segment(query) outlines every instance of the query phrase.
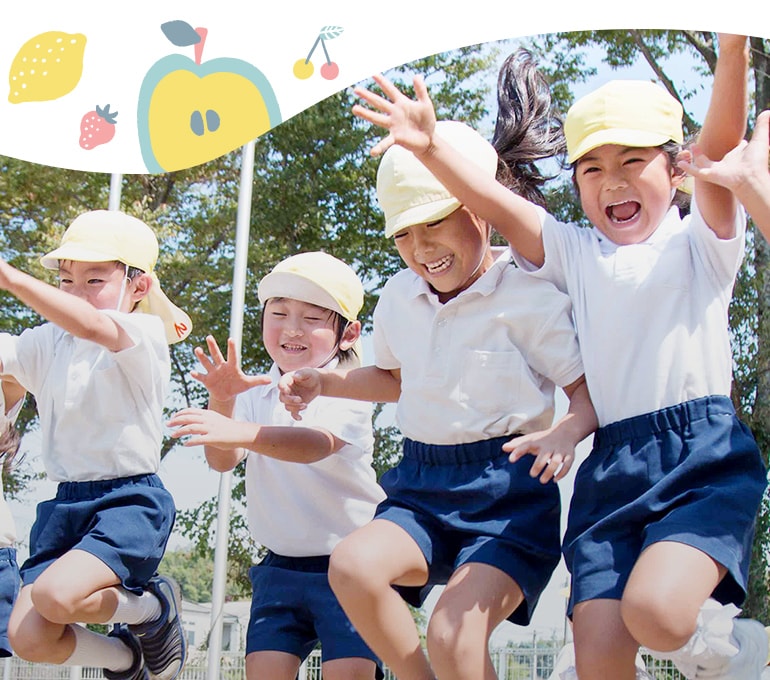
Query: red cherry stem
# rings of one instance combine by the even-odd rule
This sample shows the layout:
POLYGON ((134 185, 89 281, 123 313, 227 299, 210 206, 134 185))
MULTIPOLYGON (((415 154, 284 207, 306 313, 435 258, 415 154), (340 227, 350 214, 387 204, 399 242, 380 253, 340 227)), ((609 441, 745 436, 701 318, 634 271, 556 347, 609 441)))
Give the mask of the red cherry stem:
POLYGON ((202 59, 202 55, 208 31, 207 28, 197 27, 194 31, 200 36, 201 40, 194 45, 194 49, 195 63, 200 66, 202 59))
POLYGON ((319 36, 326 60, 327 64, 330 64, 331 62, 327 49, 325 45, 325 42, 323 38, 319 36))

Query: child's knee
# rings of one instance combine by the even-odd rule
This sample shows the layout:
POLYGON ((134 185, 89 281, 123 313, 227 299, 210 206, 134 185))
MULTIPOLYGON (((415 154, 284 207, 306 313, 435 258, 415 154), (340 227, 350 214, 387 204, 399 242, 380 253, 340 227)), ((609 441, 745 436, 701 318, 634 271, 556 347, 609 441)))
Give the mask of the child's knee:
POLYGON ((344 539, 333 550, 330 557, 328 577, 331 588, 337 595, 351 588, 359 589, 365 587, 366 580, 362 576, 367 575, 372 575, 376 566, 368 559, 366 551, 360 549, 355 542, 344 539))
POLYGON ((67 589, 52 581, 41 577, 32 586, 30 597, 35 609, 39 615, 48 621, 61 624, 75 623, 78 603, 73 599, 67 589))
POLYGON ((653 589, 653 592, 632 590, 624 593, 621 603, 621 615, 624 623, 630 634, 643 646, 662 651, 669 651, 683 646, 695 631, 696 619, 685 611, 672 606, 672 600, 665 591, 653 589))
POLYGON ((51 646, 61 634, 50 637, 49 625, 32 611, 26 612, 14 610, 8 625, 8 638, 15 655, 27 661, 39 663, 50 661, 49 653, 51 646))

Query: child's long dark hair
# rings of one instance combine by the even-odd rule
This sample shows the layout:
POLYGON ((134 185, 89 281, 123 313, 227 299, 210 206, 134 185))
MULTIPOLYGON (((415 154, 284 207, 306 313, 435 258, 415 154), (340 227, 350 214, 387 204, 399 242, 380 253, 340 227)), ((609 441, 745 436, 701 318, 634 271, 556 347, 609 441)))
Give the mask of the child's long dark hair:
POLYGON ((563 165, 566 154, 566 142, 561 118, 552 106, 550 87, 528 50, 520 47, 506 59, 499 72, 497 89, 498 111, 492 143, 499 155, 497 179, 515 193, 545 208, 545 202, 542 187, 548 180, 554 178, 563 165), (537 165, 537 160, 553 159, 559 164, 555 175, 546 175, 537 165))
POLYGON ((12 422, 4 416, 0 415, 0 460, 2 460, 2 468, 5 473, 9 472, 12 468, 12 462, 18 451, 20 446, 20 436, 19 432, 12 422))

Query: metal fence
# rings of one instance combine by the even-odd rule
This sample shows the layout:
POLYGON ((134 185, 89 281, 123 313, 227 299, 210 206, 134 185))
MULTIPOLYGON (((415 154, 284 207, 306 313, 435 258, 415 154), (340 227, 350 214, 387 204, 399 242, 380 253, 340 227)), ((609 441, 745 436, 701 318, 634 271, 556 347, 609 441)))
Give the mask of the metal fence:
MULTIPOLYGON (((552 673, 559 648, 523 647, 497 649, 490 652, 499 680, 547 680, 552 673)), ((2 680, 103 680, 102 669, 58 666, 45 664, 33 664, 14 657, 10 657, 0 662, 2 669, 2 680)), ((219 680, 245 680, 244 657, 242 652, 225 652, 222 657, 219 680)), ((207 680, 207 657, 205 652, 191 652, 179 680, 207 680)), ((655 680, 684 680, 670 662, 659 662, 643 654, 649 672, 655 680)), ((322 680, 320 652, 314 651, 300 669, 298 680, 322 680)), ((396 680, 389 670, 385 669, 385 680, 396 680)))

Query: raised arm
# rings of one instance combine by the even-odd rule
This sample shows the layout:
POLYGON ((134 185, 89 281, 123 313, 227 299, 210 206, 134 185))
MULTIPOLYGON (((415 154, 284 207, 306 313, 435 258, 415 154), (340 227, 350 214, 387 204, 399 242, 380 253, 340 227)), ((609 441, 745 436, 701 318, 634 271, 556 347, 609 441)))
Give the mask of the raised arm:
MULTIPOLYGON (((232 338, 228 339, 226 358, 222 353, 214 337, 208 334, 206 341, 209 354, 199 347, 194 348, 194 353, 201 365, 202 371, 191 371, 191 376, 200 382, 207 388, 209 395, 208 409, 231 423, 237 395, 257 385, 270 383, 270 376, 248 376, 241 370, 235 342, 232 338)), ((248 434, 239 431, 236 439, 226 440, 220 435, 208 437, 205 441, 197 439, 195 441, 204 446, 204 453, 210 466, 217 471, 227 471, 232 469, 246 456, 240 441, 249 441, 248 434)), ((198 415, 196 422, 190 421, 190 413, 197 413, 200 409, 187 409, 181 412, 187 415, 181 421, 178 413, 168 424, 172 427, 197 424, 199 428, 204 427, 204 421, 209 427, 222 426, 223 421, 212 416, 207 420, 198 415)), ((202 431, 186 431, 180 434, 178 429, 172 436, 178 437, 188 433, 202 435, 202 431)))
POLYGON ((757 227, 768 241, 770 241, 770 172, 767 167, 770 154, 770 110, 764 110, 757 118, 750 142, 743 140, 719 161, 713 161, 704 154, 697 144, 692 149, 692 161, 683 160, 679 162, 679 166, 697 179, 718 185, 732 191, 745 208, 757 227))
POLYGON ((435 111, 423 79, 419 76, 414 77, 415 100, 406 97, 393 83, 380 75, 373 77, 387 98, 363 88, 355 88, 356 94, 373 108, 354 105, 353 114, 387 130, 389 134, 372 149, 372 155, 382 155, 392 144, 398 144, 411 151, 456 198, 473 212, 488 222, 511 243, 512 247, 533 264, 540 266, 544 261, 541 225, 534 208, 530 202, 515 194, 481 170, 470 160, 465 158, 435 132, 435 111))
POLYGON ((112 351, 119 351, 133 345, 130 337, 115 320, 92 305, 87 301, 22 272, 0 258, 0 288, 9 292, 44 318, 77 337, 93 341, 112 351))
MULTIPOLYGON (((718 161, 738 145, 745 135, 748 106, 747 84, 749 55, 746 36, 719 33, 719 47, 713 87, 708 108, 702 128, 698 136, 697 144, 701 152, 710 159, 718 161)), ((725 239, 734 237, 734 218, 737 207, 737 200, 734 194, 726 188, 695 177, 696 193, 699 208, 706 222, 719 238, 725 239)))

